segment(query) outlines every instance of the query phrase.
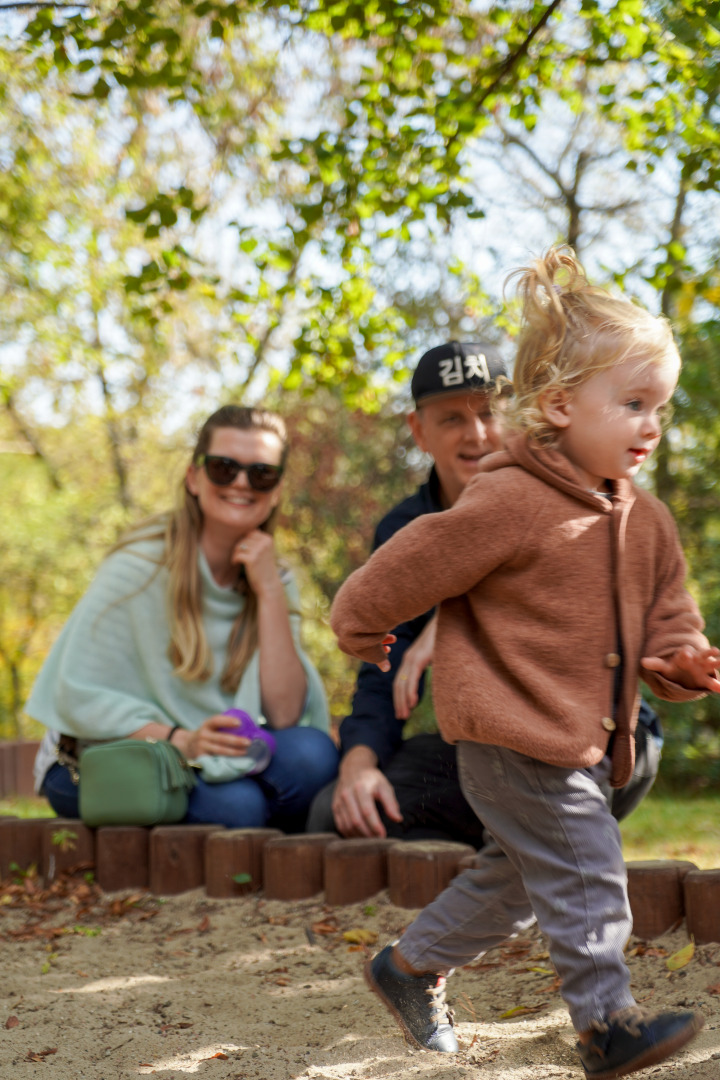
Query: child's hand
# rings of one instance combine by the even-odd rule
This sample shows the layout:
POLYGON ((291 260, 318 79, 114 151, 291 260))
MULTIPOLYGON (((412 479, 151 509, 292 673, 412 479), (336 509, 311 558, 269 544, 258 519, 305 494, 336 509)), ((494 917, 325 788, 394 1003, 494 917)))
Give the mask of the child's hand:
MULTIPOLYGON (((390 645, 396 642, 396 636, 392 634, 389 634, 383 639, 382 644, 383 648, 386 653, 390 653, 390 645)), ((391 665, 389 660, 385 660, 377 663, 377 665, 381 671, 386 672, 391 671, 391 665)))
POLYGON ((717 676, 717 670, 720 666, 720 650, 714 647, 703 650, 698 650, 690 646, 686 646, 676 651, 672 658, 644 657, 640 663, 649 670, 655 671, 667 679, 689 689, 705 689, 715 693, 720 693, 720 681, 717 676))

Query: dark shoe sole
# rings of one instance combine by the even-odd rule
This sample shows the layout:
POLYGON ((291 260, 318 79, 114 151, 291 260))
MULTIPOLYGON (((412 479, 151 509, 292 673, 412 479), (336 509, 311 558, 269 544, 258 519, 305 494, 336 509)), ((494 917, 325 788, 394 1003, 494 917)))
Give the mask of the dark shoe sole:
POLYGON ((377 995, 396 1020, 402 1031, 406 1039, 414 1046, 422 1050, 432 1052, 454 1053, 458 1051, 438 1051, 419 1042, 407 1026, 402 1016, 397 1010, 392 1003, 384 994, 382 990, 375 981, 372 972, 372 959, 364 965, 364 974, 365 980, 370 989, 377 995))
POLYGON ((645 1068, 659 1063, 667 1059, 687 1044, 697 1035, 704 1025, 704 1018, 698 1014, 692 1022, 672 1037, 647 1049, 647 1051, 623 1065, 600 1072, 589 1072, 585 1070, 586 1080, 614 1080, 645 1068))

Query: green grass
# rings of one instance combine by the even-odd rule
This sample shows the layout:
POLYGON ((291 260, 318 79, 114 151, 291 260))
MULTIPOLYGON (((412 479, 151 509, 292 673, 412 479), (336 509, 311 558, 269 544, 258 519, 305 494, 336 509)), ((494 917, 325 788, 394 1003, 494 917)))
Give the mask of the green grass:
POLYGON ((692 861, 701 869, 720 868, 720 794, 683 796, 651 793, 621 825, 625 860, 678 859, 692 861))
MULTIPOLYGON (((682 859, 692 861, 701 869, 720 868, 720 794, 708 795, 679 796, 652 792, 629 818, 621 824, 625 860, 658 859, 682 859)), ((0 799, 0 816, 9 815, 20 817, 55 817, 54 813, 43 798, 18 798, 0 799)))
POLYGON ((37 818, 44 817, 51 818, 56 816, 46 799, 38 797, 19 797, 0 798, 0 816, 12 816, 20 818, 37 818))

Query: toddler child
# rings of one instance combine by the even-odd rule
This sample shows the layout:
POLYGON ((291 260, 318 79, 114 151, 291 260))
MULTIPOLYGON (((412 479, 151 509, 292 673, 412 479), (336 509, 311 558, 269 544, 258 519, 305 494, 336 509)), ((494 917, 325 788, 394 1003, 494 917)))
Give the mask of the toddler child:
POLYGON ((676 385, 681 361, 667 321, 589 284, 572 251, 560 247, 518 273, 524 316, 514 375, 515 397, 504 414, 513 431, 503 451, 487 457, 452 509, 416 519, 390 539, 340 588, 330 617, 342 650, 388 670, 389 628, 439 605, 432 691, 443 738, 456 745, 462 790, 490 835, 474 864, 419 915, 397 944, 387 946, 368 965, 365 977, 414 1042, 426 1049, 453 1053, 458 1046, 444 1002, 445 975, 537 921, 546 938, 578 1038, 577 1048, 587 1076, 600 1080, 621 1076, 663 1060, 693 1038, 704 1022, 695 1011, 646 1012, 635 1005, 623 950, 632 929, 620 835, 599 785, 625 786, 632 773, 639 676, 663 699, 683 702, 719 691, 720 651, 708 645, 696 605, 684 587, 685 565, 676 530, 666 506, 631 481, 660 440, 663 417, 676 385))

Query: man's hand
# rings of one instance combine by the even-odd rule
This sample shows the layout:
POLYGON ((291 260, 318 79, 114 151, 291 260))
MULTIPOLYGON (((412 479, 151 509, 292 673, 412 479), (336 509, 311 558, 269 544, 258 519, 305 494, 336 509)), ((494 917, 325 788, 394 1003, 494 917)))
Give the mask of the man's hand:
POLYGON ((438 616, 434 615, 414 642, 406 650, 393 682, 393 699, 396 718, 406 720, 419 701, 418 690, 420 680, 424 672, 432 662, 438 616))
POLYGON ((349 751, 342 760, 332 805, 337 830, 343 837, 386 837, 386 830, 379 815, 376 803, 380 804, 389 818, 400 823, 402 817, 393 787, 377 766, 377 757, 369 747, 356 746, 349 751))
POLYGON ((720 694, 720 681, 717 676, 717 670, 720 666, 720 650, 714 647, 702 650, 698 650, 690 646, 684 646, 668 659, 656 657, 644 657, 641 662, 644 667, 651 671, 655 671, 667 679, 691 690, 703 689, 720 694))

